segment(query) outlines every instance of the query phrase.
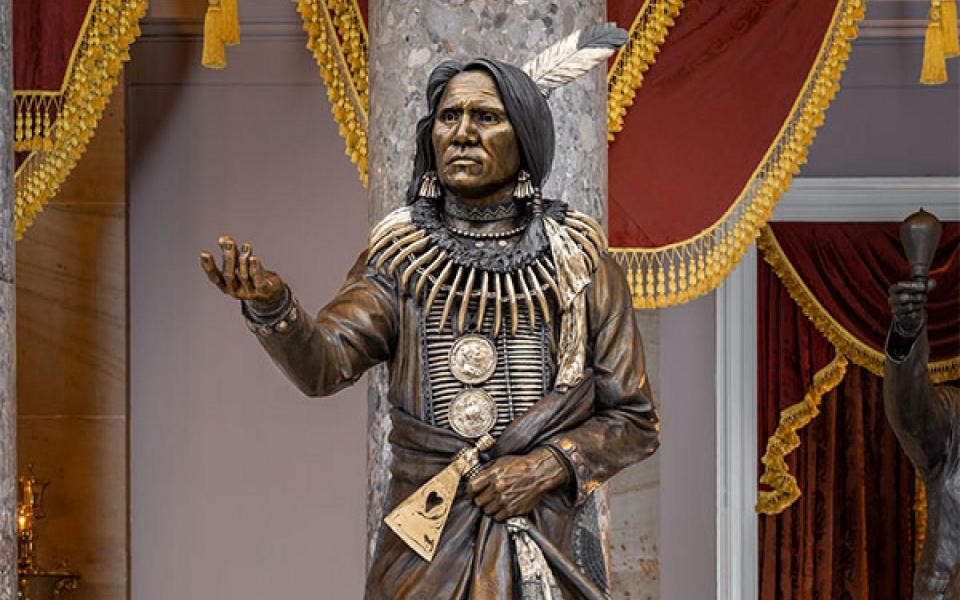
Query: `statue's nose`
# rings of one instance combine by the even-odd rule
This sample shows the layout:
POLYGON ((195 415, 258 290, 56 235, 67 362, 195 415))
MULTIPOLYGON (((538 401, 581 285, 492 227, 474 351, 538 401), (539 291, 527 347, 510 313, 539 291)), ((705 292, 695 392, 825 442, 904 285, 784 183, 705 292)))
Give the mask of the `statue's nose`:
POLYGON ((454 134, 454 142, 461 144, 475 144, 478 140, 478 136, 474 121, 469 114, 464 114, 463 118, 460 121, 454 134))

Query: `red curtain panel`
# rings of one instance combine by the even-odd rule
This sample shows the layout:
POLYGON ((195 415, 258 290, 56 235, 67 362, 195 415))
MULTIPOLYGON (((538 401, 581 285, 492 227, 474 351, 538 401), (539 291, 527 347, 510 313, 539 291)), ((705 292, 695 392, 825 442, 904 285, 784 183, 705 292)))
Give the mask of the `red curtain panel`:
MULTIPOLYGON (((882 379, 851 363, 840 386, 822 398, 821 412, 809 425, 799 431, 800 447, 785 459, 802 492, 801 498, 778 515, 760 515, 760 600, 808 600, 814 598, 845 600, 900 600, 910 597, 914 550, 913 524, 914 472, 887 423, 882 408, 882 379)), ((758 268, 758 357, 759 451, 763 454, 767 440, 776 430, 782 410, 798 402, 808 390, 814 373, 832 360, 836 350, 812 325, 769 266, 761 262, 758 268)))
POLYGON ((837 0, 688 0, 642 85, 619 133, 609 149, 609 214, 611 246, 624 247, 655 247, 687 240, 719 220, 743 190, 789 116, 811 70, 838 5, 837 0))
MULTIPOLYGON (((899 237, 899 223, 773 223, 764 231, 759 245, 766 261, 758 266, 758 387, 760 451, 768 463, 760 468, 769 488, 761 486, 760 495, 774 498, 763 509, 774 514, 760 517, 760 587, 763 600, 830 598, 862 600, 910 598, 916 533, 915 520, 925 509, 914 512, 915 474, 886 420, 882 400, 883 346, 892 317, 886 296, 889 284, 909 276, 899 237), (774 457, 785 461, 786 472, 778 472, 774 457), (833 365, 835 378, 825 377, 833 365), (795 419, 804 411, 807 419, 795 419)), ((960 363, 960 224, 946 222, 930 275, 939 283, 928 299, 932 378, 942 382, 956 377, 960 363)))
MULTIPOLYGON (((887 288, 895 281, 908 278, 908 269, 899 238, 900 223, 773 223, 770 227, 783 253, 806 286, 821 305, 844 329, 877 353, 882 353, 891 316, 887 300, 887 288)), ((930 294, 927 306, 931 347, 931 361, 937 362, 960 357, 960 223, 947 222, 944 227, 930 276, 937 281, 937 286, 930 294)))

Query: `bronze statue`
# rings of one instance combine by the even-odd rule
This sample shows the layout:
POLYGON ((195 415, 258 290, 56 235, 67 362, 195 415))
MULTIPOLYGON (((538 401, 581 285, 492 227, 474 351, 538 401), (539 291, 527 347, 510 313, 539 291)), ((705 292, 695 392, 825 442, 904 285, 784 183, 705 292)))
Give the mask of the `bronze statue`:
POLYGON ((385 361, 389 367, 393 454, 389 527, 371 567, 366 587, 367 599, 463 599, 602 598, 604 585, 569 560, 574 513, 603 482, 625 467, 652 454, 658 445, 658 418, 650 398, 640 337, 624 272, 608 254, 604 231, 593 219, 557 201, 543 199, 540 191, 553 162, 555 128, 545 92, 606 59, 625 39, 625 32, 604 24, 574 34, 522 69, 493 59, 442 63, 431 72, 426 91, 429 113, 418 122, 416 158, 405 205, 380 222, 336 297, 311 320, 278 274, 266 270, 250 245, 221 237, 222 265, 209 253, 201 254, 201 266, 220 291, 240 300, 247 323, 274 361, 306 395, 327 396, 355 382, 368 368, 385 361))
POLYGON ((894 315, 886 346, 886 362, 883 392, 886 415, 904 450, 926 485, 928 505, 928 519, 925 544, 915 571, 913 599, 918 600, 960 600, 960 388, 953 386, 933 386, 927 370, 929 351, 925 305, 927 293, 936 285, 927 275, 940 234, 940 224, 928 213, 921 211, 907 218, 901 230, 901 236, 911 267, 912 280, 895 283, 889 288, 889 299, 894 315))

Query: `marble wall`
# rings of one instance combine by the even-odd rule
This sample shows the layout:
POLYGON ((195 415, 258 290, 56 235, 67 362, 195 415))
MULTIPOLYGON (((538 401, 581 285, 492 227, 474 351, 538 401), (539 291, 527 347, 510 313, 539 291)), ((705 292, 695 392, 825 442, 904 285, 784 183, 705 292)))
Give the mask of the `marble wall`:
POLYGON ((81 588, 70 597, 80 600, 119 600, 127 598, 127 347, 126 201, 124 96, 121 82, 84 157, 55 198, 17 244, 17 310, 18 466, 22 474, 30 464, 39 478, 51 481, 43 502, 48 517, 38 522, 38 565, 53 569, 62 561, 82 575, 81 588))
POLYGON ((12 599, 15 583, 16 545, 15 541, 16 473, 15 445, 16 440, 15 347, 14 320, 15 316, 13 206, 14 193, 12 143, 11 134, 13 130, 12 99, 12 17, 10 0, 1 0, 0 5, 0 53, 4 57, 0 62, 0 106, 4 107, 0 112, 0 146, 4 149, 0 166, 0 597, 4 600, 12 599))

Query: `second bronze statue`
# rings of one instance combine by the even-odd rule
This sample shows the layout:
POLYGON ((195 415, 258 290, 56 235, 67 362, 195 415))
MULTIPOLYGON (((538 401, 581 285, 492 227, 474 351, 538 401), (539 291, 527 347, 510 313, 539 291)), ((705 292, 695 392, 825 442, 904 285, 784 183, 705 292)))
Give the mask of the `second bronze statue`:
POLYGON ((520 68, 491 59, 442 63, 431 72, 426 89, 428 112, 417 124, 417 153, 405 204, 374 227, 368 243, 335 298, 311 318, 279 276, 265 268, 251 247, 221 237, 221 260, 202 253, 202 268, 220 290, 240 300, 251 331, 290 380, 309 396, 329 395, 353 383, 369 368, 384 361, 389 366, 389 400, 392 407, 390 509, 398 508, 370 569, 365 591, 367 599, 514 600, 601 598, 608 585, 603 569, 571 560, 573 516, 592 493, 621 469, 653 454, 659 442, 658 422, 645 372, 642 345, 624 273, 608 254, 603 230, 593 219, 540 195, 555 155, 553 118, 546 97, 550 90, 601 62, 626 39, 623 30, 600 24, 568 37, 554 53, 520 68), (424 525, 428 538, 408 524, 424 525))
POLYGON ((894 283, 889 290, 889 301, 894 314, 887 340, 883 390, 886 415, 906 454, 923 480, 927 496, 927 526, 924 545, 915 570, 913 600, 960 600, 960 388, 954 385, 933 386, 928 371, 930 349, 925 305, 928 293, 936 284, 928 275, 941 232, 941 226, 935 217, 922 210, 907 218, 902 227, 901 235, 913 280, 894 283))

